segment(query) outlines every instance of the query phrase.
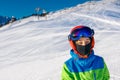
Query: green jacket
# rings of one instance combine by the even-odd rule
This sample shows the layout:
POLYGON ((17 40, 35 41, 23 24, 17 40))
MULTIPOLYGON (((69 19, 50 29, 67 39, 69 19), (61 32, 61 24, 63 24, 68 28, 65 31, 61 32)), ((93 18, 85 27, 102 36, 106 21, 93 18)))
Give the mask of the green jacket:
POLYGON ((101 57, 94 55, 94 52, 91 53, 93 54, 90 54, 88 58, 82 59, 84 58, 79 58, 77 54, 76 55, 72 49, 71 52, 70 52, 72 56, 72 58, 71 58, 64 63, 62 71, 62 80, 109 80, 110 77, 108 69, 102 57, 101 57))

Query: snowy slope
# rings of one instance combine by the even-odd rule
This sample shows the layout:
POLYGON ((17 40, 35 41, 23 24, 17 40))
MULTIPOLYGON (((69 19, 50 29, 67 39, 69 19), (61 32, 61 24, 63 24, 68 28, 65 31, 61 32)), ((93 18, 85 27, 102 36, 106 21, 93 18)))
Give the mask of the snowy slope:
POLYGON ((63 64, 65 60, 66 60, 70 57, 69 52, 70 48, 69 44, 67 40, 67 34, 68 36, 70 30, 73 26, 80 25, 86 25, 92 27, 95 31, 95 39, 96 43, 94 49, 97 55, 103 56, 105 60, 110 71, 111 76, 111 80, 120 80, 120 65, 119 61, 120 51, 119 52, 120 46, 120 36, 119 38, 120 30, 120 4, 119 6, 120 1, 118 0, 109 0, 104 0, 102 1, 82 4, 74 7, 63 10, 60 10, 54 13, 50 13, 47 17, 42 17, 38 18, 34 16, 21 20, 15 22, 7 25, 1 28, 0 29, 0 44, 1 42, 0 49, 0 80, 60 80, 61 70, 63 64))

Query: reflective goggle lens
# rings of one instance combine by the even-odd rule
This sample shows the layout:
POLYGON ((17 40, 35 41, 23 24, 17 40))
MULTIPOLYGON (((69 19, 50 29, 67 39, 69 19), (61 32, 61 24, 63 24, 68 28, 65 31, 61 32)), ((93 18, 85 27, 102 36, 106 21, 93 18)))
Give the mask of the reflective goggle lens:
POLYGON ((74 40, 78 40, 82 37, 92 37, 94 34, 94 30, 91 29, 87 27, 85 27, 83 28, 74 30, 69 36, 70 39, 74 40))

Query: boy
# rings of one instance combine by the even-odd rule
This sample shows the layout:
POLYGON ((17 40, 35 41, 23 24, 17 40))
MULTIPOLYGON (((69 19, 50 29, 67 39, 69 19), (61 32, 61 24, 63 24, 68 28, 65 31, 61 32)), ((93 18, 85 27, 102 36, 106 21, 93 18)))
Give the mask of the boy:
POLYGON ((72 46, 72 51, 71 49, 70 53, 72 57, 73 58, 71 58, 64 63, 62 71, 62 80, 109 80, 109 78, 110 78, 108 69, 105 63, 103 58, 94 54, 93 48, 94 46, 94 30, 93 30, 90 28, 86 26, 77 26, 75 27, 71 30, 71 31, 70 35, 68 37, 71 48, 72 46))

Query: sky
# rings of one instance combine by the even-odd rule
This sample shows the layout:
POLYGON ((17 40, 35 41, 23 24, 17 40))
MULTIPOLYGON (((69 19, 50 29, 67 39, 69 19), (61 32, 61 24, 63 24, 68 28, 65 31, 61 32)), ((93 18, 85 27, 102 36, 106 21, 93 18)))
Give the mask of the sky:
POLYGON ((61 9, 74 6, 78 4, 84 3, 85 2, 90 0, 0 0, 0 15, 3 16, 10 16, 8 17, 14 16, 20 18, 24 16, 30 15, 34 13, 35 13, 35 8, 39 7, 40 8, 44 9, 49 12, 51 11, 55 11, 61 9))

